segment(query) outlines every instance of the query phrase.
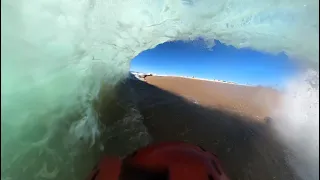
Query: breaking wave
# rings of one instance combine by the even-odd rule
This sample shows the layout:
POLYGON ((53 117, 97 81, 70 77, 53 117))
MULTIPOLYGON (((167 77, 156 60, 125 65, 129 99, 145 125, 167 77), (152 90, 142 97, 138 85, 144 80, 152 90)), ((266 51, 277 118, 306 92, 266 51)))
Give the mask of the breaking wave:
POLYGON ((306 180, 315 180, 319 179, 319 73, 312 70, 307 70, 307 71, 287 82, 284 95, 282 99, 280 108, 275 110, 275 116, 280 120, 274 123, 274 127, 277 131, 279 136, 291 151, 290 153, 287 153, 287 160, 297 172, 301 179, 306 180))
POLYGON ((319 0, 293 0, 239 0, 157 0, 48 0, 2 0, 1 5, 1 168, 1 179, 19 180, 24 179, 81 179, 103 152, 115 153, 120 149, 112 151, 114 147, 105 142, 111 139, 109 133, 113 131, 119 132, 128 127, 139 127, 139 132, 130 132, 123 137, 138 137, 122 154, 127 153, 131 148, 148 143, 149 138, 143 125, 138 119, 142 117, 133 105, 123 107, 124 117, 113 117, 109 114, 101 115, 102 109, 107 111, 116 102, 112 101, 118 82, 127 77, 131 59, 143 51, 165 42, 177 40, 193 40, 199 37, 203 38, 209 47, 214 47, 214 40, 239 48, 248 48, 271 53, 284 52, 293 59, 298 59, 307 64, 318 64, 319 52, 319 0), (146 132, 142 141, 140 132, 146 132), (112 122, 117 118, 122 121, 112 122))

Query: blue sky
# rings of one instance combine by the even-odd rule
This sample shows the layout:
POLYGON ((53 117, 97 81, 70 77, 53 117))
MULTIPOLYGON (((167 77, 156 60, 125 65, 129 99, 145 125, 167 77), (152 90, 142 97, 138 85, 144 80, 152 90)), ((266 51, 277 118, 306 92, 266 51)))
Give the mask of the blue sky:
POLYGON ((237 49, 231 46, 224 45, 217 41, 211 51, 203 47, 205 47, 201 40, 196 40, 198 41, 188 42, 188 43, 180 41, 169 42, 159 45, 153 49, 142 52, 131 61, 131 71, 146 72, 161 74, 172 75, 193 76, 201 78, 225 80, 243 84, 248 83, 254 85, 260 85, 277 87, 282 85, 286 79, 297 73, 298 67, 283 54, 273 55, 259 52, 248 49, 237 49))

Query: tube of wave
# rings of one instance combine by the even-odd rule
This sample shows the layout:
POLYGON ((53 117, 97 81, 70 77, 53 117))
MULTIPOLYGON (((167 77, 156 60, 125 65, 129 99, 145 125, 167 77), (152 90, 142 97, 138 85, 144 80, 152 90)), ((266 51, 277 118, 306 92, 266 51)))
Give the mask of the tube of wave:
POLYGON ((213 0, 186 1, 174 0, 140 1, 112 0, 66 0, 62 1, 46 0, 2 0, 1 5, 1 144, 1 179, 19 180, 24 179, 78 179, 84 177, 83 173, 90 169, 100 149, 96 147, 103 132, 99 122, 99 117, 93 102, 98 101, 103 89, 104 96, 112 95, 114 85, 127 75, 131 59, 144 50, 152 48, 161 43, 176 40, 190 40, 202 37, 207 41, 208 47, 213 46, 215 39, 238 48, 248 47, 253 49, 270 53, 284 52, 291 57, 312 64, 318 64, 319 50, 319 0, 296 1, 282 0, 278 1, 270 0, 213 0))

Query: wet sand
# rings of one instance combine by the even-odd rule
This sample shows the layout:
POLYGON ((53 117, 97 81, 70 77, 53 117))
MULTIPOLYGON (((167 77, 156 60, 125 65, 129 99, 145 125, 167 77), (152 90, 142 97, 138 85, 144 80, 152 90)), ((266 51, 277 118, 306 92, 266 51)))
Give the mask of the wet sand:
POLYGON ((269 88, 249 86, 240 85, 224 83, 209 81, 186 78, 176 77, 168 77, 150 76, 146 78, 146 82, 159 88, 170 92, 183 97, 201 105, 207 107, 211 107, 236 113, 241 116, 248 116, 253 118, 256 120, 263 121, 265 117, 272 115, 272 110, 277 106, 280 93, 273 89, 269 88))
POLYGON ((278 141, 270 125, 275 120, 268 118, 271 114, 272 108, 276 108, 280 94, 276 91, 271 89, 260 87, 251 87, 218 83, 191 79, 172 77, 160 77, 152 76, 146 78, 146 82, 135 80, 130 80, 129 85, 134 89, 136 96, 135 103, 143 117, 145 125, 154 142, 179 140, 201 145, 206 149, 214 152, 218 155, 225 170, 231 179, 244 180, 271 180, 275 179, 284 180, 298 179, 292 170, 287 164, 286 157, 286 150, 278 141))

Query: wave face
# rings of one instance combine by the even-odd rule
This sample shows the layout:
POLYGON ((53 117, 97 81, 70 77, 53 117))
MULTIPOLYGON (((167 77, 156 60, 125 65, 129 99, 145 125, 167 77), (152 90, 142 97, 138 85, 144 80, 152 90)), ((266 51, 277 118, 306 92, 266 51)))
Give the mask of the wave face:
MULTIPOLYGON (((103 126, 110 118, 101 123, 101 116, 97 110, 102 103, 111 104, 117 83, 127 76, 131 60, 141 52, 164 42, 178 40, 191 40, 201 37, 207 42, 208 47, 214 46, 214 40, 239 48, 247 47, 260 51, 272 53, 284 52, 293 59, 299 59, 305 62, 318 64, 319 52, 319 0, 313 0, 267 0, 197 0, 162 0, 156 1, 152 0, 57 0, 2 0, 1 5, 1 165, 1 179, 81 179, 102 152, 108 151, 111 147, 102 147, 103 137, 108 140, 108 132, 128 124, 129 119, 143 131, 143 125, 138 124, 140 116, 133 106, 124 107, 124 116, 118 125, 103 126), (85 165, 79 166, 83 160, 85 165)), ((148 142, 147 134, 144 142, 148 142)), ((141 143, 139 138, 135 144, 141 143)), ((107 104, 103 108, 109 108, 107 104)))

